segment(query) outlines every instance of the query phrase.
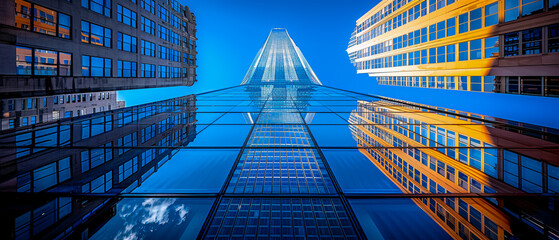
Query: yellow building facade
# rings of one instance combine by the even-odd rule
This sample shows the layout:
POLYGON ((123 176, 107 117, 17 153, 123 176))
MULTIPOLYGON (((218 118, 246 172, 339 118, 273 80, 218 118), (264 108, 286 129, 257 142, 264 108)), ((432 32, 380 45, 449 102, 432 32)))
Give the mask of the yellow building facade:
POLYGON ((376 78, 379 84, 386 85, 431 88, 480 92, 492 92, 546 96, 559 96, 559 0, 485 0, 481 1, 467 0, 426 0, 422 1, 404 0, 384 0, 358 19, 347 50, 351 61, 357 69, 357 73, 364 73, 376 78))

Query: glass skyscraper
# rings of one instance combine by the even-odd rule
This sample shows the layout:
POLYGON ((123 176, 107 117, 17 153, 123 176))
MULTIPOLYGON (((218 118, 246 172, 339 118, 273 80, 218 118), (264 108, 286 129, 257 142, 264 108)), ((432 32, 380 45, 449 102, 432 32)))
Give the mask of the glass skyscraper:
POLYGON ((2 131, 0 137, 0 189, 2 197, 2 239, 61 239, 65 238, 122 239, 281 239, 474 239, 559 238, 557 223, 559 182, 559 131, 511 121, 369 95, 323 86, 285 29, 272 29, 264 45, 259 51, 240 86, 146 104, 79 116, 2 131))

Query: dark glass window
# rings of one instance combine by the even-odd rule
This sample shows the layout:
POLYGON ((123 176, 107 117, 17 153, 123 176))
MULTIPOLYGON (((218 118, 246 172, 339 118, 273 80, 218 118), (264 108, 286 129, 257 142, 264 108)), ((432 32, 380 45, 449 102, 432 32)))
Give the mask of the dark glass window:
POLYGON ((559 24, 556 24, 548 26, 548 52, 559 52, 559 24))
POLYGON ((506 87, 507 94, 508 93, 518 93, 519 91, 519 78, 517 77, 506 77, 507 82, 506 87))
POLYGON ((549 0, 548 2, 548 6, 549 10, 553 10, 559 8, 559 0, 549 0))
POLYGON ((112 30, 95 24, 83 21, 81 23, 81 42, 88 43, 100 46, 111 47, 112 30))
MULTIPOLYGON (((546 95, 557 96, 559 96, 559 77, 557 76, 549 76, 545 78, 547 79, 546 86, 546 95)), ((559 178, 559 175, 556 176, 559 178)), ((557 186, 558 188, 559 186, 559 185, 557 186)))
POLYGON ((526 16, 538 13, 543 12, 543 0, 522 0, 522 16, 526 16))
POLYGON ((519 55, 519 34, 518 32, 514 32, 512 33, 508 33, 504 35, 504 56, 514 56, 519 55))
POLYGON ((89 9, 93 11, 104 15, 108 17, 111 17, 111 0, 81 0, 81 3, 82 7, 89 9))
POLYGON ((118 39, 117 46, 119 50, 131 52, 136 53, 137 51, 137 38, 129 35, 118 32, 118 39))
POLYGON ((162 65, 158 66, 159 70, 158 68, 159 76, 161 78, 170 78, 170 67, 168 66, 160 66, 162 65))
POLYGON ((118 77, 137 77, 137 64, 136 62, 124 61, 119 60, 118 63, 118 77))
POLYGON ((136 12, 132 11, 129 9, 120 5, 117 5, 117 19, 118 21, 133 27, 136 28, 137 24, 137 17, 136 12))
POLYGON ((95 57, 89 56, 84 55, 83 57, 82 55, 82 76, 103 77, 110 77, 112 74, 112 60, 108 58, 95 57))
POLYGON ((530 29, 523 31, 522 32, 522 54, 525 55, 533 54, 537 54, 541 53, 542 49, 542 29, 540 28, 532 28, 534 29, 530 29))
POLYGON ((540 77, 521 77, 521 94, 532 94, 541 95, 542 93, 542 78, 540 77))
POLYGON ((168 41, 170 41, 170 30, 167 28, 160 25, 158 25, 158 34, 161 39, 168 41))
POLYGON ((478 91, 478 92, 482 90, 481 87, 481 76, 471 76, 470 79, 470 83, 471 91, 478 91))

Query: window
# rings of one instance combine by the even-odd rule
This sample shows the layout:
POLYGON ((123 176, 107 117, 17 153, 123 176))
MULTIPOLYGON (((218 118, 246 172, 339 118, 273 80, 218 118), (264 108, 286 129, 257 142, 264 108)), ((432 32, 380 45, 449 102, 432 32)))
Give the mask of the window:
POLYGON ((451 18, 447 20, 446 19, 447 31, 446 35, 450 37, 450 36, 454 36, 456 33, 456 29, 455 25, 456 20, 455 18, 451 18))
POLYGON ((515 20, 518 18, 520 13, 519 8, 519 0, 505 0, 505 17, 504 21, 506 22, 510 21, 515 20))
POLYGON ((100 165, 111 160, 112 160, 113 155, 111 142, 106 144, 102 145, 92 149, 81 152, 81 172, 83 173, 100 165))
POLYGON ((117 46, 119 50, 131 52, 136 53, 137 51, 137 41, 136 37, 135 37, 125 34, 118 32, 118 39, 117 46))
MULTIPOLYGON (((138 133, 134 132, 130 134, 118 139, 118 146, 121 147, 133 147, 137 146, 137 134, 138 133)), ((119 155, 120 155, 130 150, 132 148, 119 148, 119 155)))
MULTIPOLYGON (((455 89, 455 77, 446 77, 446 89, 455 89)), ((448 153, 449 151, 448 155, 453 158, 455 157, 449 153, 454 153, 451 149, 447 149, 448 153)), ((452 141, 452 145, 448 144, 451 146, 455 145, 453 143, 452 141)), ((450 132, 449 130, 449 134, 450 136, 450 132)), ((451 141, 450 139, 449 142, 451 141)))
POLYGON ((509 93, 513 93, 518 94, 519 92, 519 78, 517 77, 506 77, 506 92, 509 93))
POLYGON ((432 41, 437 39, 437 33, 436 24, 433 24, 429 26, 429 41, 432 41))
POLYGON ((170 32, 169 34, 170 30, 169 29, 160 25, 158 25, 158 29, 159 37, 164 40, 169 41, 170 41, 170 32))
POLYGON ((514 33, 510 33, 504 34, 504 56, 514 56, 519 55, 519 33, 517 32, 512 32, 514 33))
POLYGON ((440 47, 438 47, 437 50, 437 63, 444 63, 446 59, 446 52, 445 54, 446 47, 444 46, 440 47))
POLYGON ((469 28, 468 27, 468 13, 465 13, 458 16, 459 22, 459 33, 463 33, 468 32, 469 28))
POLYGON ((27 30, 67 39, 70 39, 71 34, 71 20, 70 16, 35 4, 20 0, 15 0, 15 27, 21 29, 27 30), (30 20, 33 15, 33 21, 30 20))
MULTIPOLYGON (((495 87, 494 80, 495 80, 495 76, 485 76, 484 78, 484 82, 483 91, 486 92, 493 92, 495 87)), ((488 150, 490 149, 486 149, 486 151, 488 150)))
POLYGON ((71 76, 71 53, 66 53, 40 49, 36 49, 16 46, 16 71, 17 75, 34 75, 57 76, 71 76))
POLYGON ((448 45, 447 47, 446 45, 446 50, 447 54, 446 57, 447 57, 446 61, 449 62, 455 62, 456 57, 455 52, 455 45, 448 45))
POLYGON ((543 12, 543 0, 522 0, 522 16, 526 16, 538 13, 543 12))
POLYGON ((180 29, 182 28, 180 28, 181 26, 181 22, 180 18, 173 14, 171 14, 172 18, 172 24, 175 28, 180 29))
POLYGON ((469 20, 470 18, 470 31, 476 30, 481 28, 482 26, 482 8, 480 8, 470 11, 469 16, 470 14, 469 20))
POLYGON ((82 186, 82 193, 105 193, 112 189, 112 171, 110 171, 93 180, 83 185, 82 186))
POLYGON ((155 22, 149 19, 144 17, 145 16, 141 16, 141 30, 145 32, 150 34, 155 35, 155 31, 156 27, 155 22))
POLYGON ((459 43, 459 61, 467 61, 468 59, 468 42, 461 42, 463 43, 459 43))
POLYGON ((155 78, 155 65, 151 64, 141 64, 141 77, 144 77, 155 78))
POLYGON ((499 38, 497 35, 496 37, 486 38, 484 41, 485 46, 484 53, 484 58, 489 58, 498 57, 499 55, 499 38))
POLYGON ((161 59, 165 59, 170 60, 171 58, 170 49, 166 47, 160 45, 158 46, 159 58, 161 59))
POLYGON ((169 14, 168 10, 163 7, 160 5, 158 5, 159 18, 164 21, 168 23, 170 22, 169 18, 169 14))
POLYGON ((542 93, 542 77, 521 77, 521 94, 528 94, 541 95, 542 93))
POLYGON ((118 63, 118 77, 137 77, 137 63, 135 62, 123 61, 119 60, 118 63))
POLYGON ((470 60, 474 60, 481 59, 482 56, 481 51, 482 43, 481 39, 477 39, 479 40, 474 40, 470 41, 470 60))
POLYGON ((100 46, 111 47, 111 42, 112 30, 101 26, 84 21, 81 21, 81 42, 88 43, 100 46))
POLYGON ((82 55, 82 76, 101 77, 108 77, 112 76, 112 65, 111 67, 112 62, 111 59, 107 58, 96 57, 88 56, 84 55, 83 57, 82 55))
POLYGON ((462 76, 458 77, 459 82, 458 84, 459 90, 466 90, 464 91, 468 90, 468 77, 466 76, 462 76))
POLYGON ((522 190, 531 193, 542 193, 543 189, 542 188, 542 179, 543 181, 542 172, 542 162, 529 158, 525 156, 521 156, 522 170, 521 174, 522 178, 522 190))
POLYGON ((470 91, 481 91, 481 76, 471 76, 470 79, 470 91))
POLYGON ((155 4, 154 0, 141 0, 140 3, 141 7, 145 9, 147 11, 153 13, 151 14, 155 14, 155 4))
POLYGON ((81 0, 82 7, 89 9, 93 11, 104 15, 108 17, 111 17, 111 0, 81 0))
POLYGON ((119 166, 118 171, 118 181, 119 183, 123 181, 127 178, 131 176, 133 173, 137 172, 138 168, 138 164, 137 157, 134 157, 134 158, 126 162, 122 165, 119 166))
POLYGON ((132 11, 129 9, 120 5, 117 5, 117 19, 118 21, 130 26, 136 28, 137 24, 137 17, 136 12, 132 11))
POLYGON ((159 77, 162 78, 170 78, 170 67, 168 66, 162 66, 160 65, 158 70, 159 72, 159 77))
POLYGON ((522 31, 522 54, 525 55, 533 54, 537 54, 541 53, 542 49, 541 47, 542 45, 542 29, 540 28, 532 28, 534 29, 530 29, 522 31))
POLYGON ((141 40, 141 54, 143 55, 155 57, 155 43, 149 42, 150 41, 141 40))
POLYGON ((549 10, 553 10, 559 8, 559 0, 548 0, 548 8, 549 10))
POLYGON ((71 175, 70 162, 70 157, 68 157, 55 162, 51 163, 39 168, 33 170, 33 192, 39 192, 49 188, 57 184, 65 181, 70 179, 71 175))
POLYGON ((496 2, 485 6, 485 27, 486 27, 498 24, 499 19, 498 13, 498 9, 499 7, 498 2, 496 2))
POLYGON ((429 49, 429 63, 437 63, 436 58, 437 60, 437 55, 436 50, 438 49, 434 48, 430 48, 432 49, 429 49))
POLYGON ((559 24, 556 24, 548 26, 548 52, 559 52, 559 24))
POLYGON ((437 39, 440 39, 445 37, 446 35, 446 21, 442 21, 438 23, 437 24, 437 39))

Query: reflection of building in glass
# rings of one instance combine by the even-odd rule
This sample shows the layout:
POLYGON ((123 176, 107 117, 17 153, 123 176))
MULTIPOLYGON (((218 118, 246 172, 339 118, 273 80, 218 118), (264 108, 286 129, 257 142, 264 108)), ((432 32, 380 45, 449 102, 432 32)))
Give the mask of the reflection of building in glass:
POLYGON ((63 118, 86 115, 94 113, 108 111, 125 107, 124 101, 117 101, 117 93, 114 91, 105 92, 74 94, 67 94, 51 96, 39 97, 8 99, 4 99, 0 100, 1 105, 3 110, 1 115, 2 123, 0 130, 22 127, 39 123, 43 123, 57 120, 63 118))
MULTIPOLYGON (((559 171, 557 143, 503 129, 498 123, 494 125, 438 111, 431 111, 421 108, 381 101, 377 102, 368 102, 360 101, 357 110, 353 111, 350 118, 352 133, 363 154, 368 158, 405 193, 486 193, 490 194, 553 193, 559 193, 559 171), (532 150, 544 146, 551 150, 532 150)), ((516 204, 529 205, 511 200, 499 201, 489 198, 448 198, 420 198, 414 199, 417 205, 430 215, 453 237, 465 239, 506 239, 520 230, 511 228, 510 218, 499 207, 511 211, 516 204)), ((532 223, 538 231, 558 237, 558 230, 539 224, 538 214, 531 216, 532 212, 521 210, 514 213, 524 220, 532 223)), ((551 202, 532 203, 532 207, 555 210, 558 204, 552 199, 551 202)))
POLYGON ((0 95, 12 97, 35 95, 54 94, 172 86, 190 86, 195 82, 196 56, 195 18, 188 8, 175 1, 152 0, 120 2, 113 4, 109 1, 86 0, 82 1, 36 1, 15 0, 2 2, 1 13, 5 16, 1 21, 1 30, 8 40, 0 45, 0 54, 8 59, 0 68, 0 80, 3 86, 0 95))
POLYGON ((386 0, 381 2, 360 18, 350 40, 348 51, 351 61, 356 67, 358 73, 364 73, 376 78, 379 84, 386 85, 444 89, 485 92, 493 92, 547 96, 559 96, 559 90, 559 26, 558 1, 530 0, 508 0, 494 1, 448 0, 398 1, 386 0))
MULTIPOLYGON (((186 145, 196 137, 195 122, 196 99, 193 95, 148 104, 63 119, 55 123, 39 124, 33 127, 22 127, 15 132, 3 134, 0 139, 1 145, 16 147, 1 150, 0 162, 3 171, 0 175, 0 192, 40 193, 106 194, 111 195, 131 192, 178 152, 176 148, 186 145)), ((3 204, 2 217, 4 223, 10 223, 3 228, 11 230, 2 233, 3 238, 29 239, 38 237, 51 239, 57 236, 77 238, 85 229, 89 229, 89 234, 93 234, 97 226, 102 224, 114 211, 108 210, 118 202, 118 198, 98 199, 100 198, 52 197, 45 195, 39 195, 33 199, 22 198, 21 202, 3 204)))

